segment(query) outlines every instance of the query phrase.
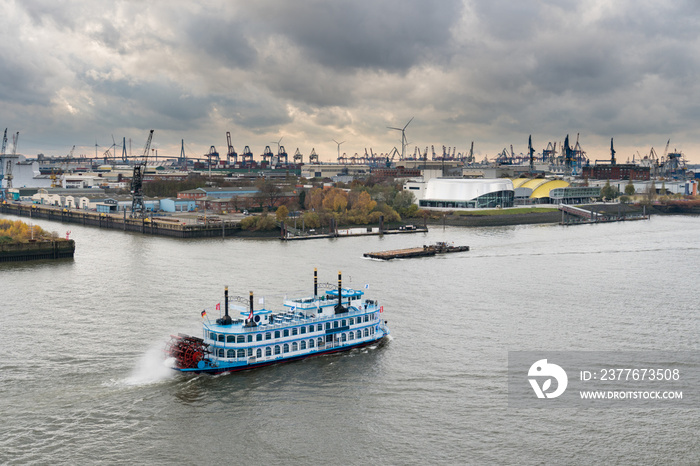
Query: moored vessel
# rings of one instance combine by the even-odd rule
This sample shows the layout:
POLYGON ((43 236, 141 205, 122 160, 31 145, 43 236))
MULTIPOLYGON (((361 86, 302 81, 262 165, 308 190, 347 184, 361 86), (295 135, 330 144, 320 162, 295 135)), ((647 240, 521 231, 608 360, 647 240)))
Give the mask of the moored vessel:
POLYGON ((390 334, 386 321, 382 320, 383 307, 375 300, 363 298, 364 291, 342 287, 342 274, 338 272, 338 287, 319 295, 317 269, 314 273, 314 292, 312 296, 284 300, 284 310, 276 312, 263 308, 255 311, 253 293, 249 297, 249 309, 239 313, 239 317, 233 318, 229 313, 228 287, 224 294, 224 316, 212 322, 206 317, 206 311, 202 311, 203 329, 201 338, 182 334, 172 335, 166 347, 166 355, 172 359, 172 368, 182 372, 205 373, 234 372, 319 355, 345 351, 379 342, 390 334))

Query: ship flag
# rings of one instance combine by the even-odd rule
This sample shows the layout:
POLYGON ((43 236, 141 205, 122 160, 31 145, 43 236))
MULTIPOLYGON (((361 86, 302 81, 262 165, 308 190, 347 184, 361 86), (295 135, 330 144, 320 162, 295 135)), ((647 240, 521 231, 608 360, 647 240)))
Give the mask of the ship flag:
POLYGON ((369 284, 365 284, 364 287, 365 289, 369 289, 369 284))
POLYGON ((380 306, 380 313, 383 313, 383 306, 380 306))
POLYGON ((201 316, 202 318, 206 317, 207 313, 206 314, 206 310, 204 310, 201 312, 201 316))
POLYGON ((220 303, 217 303, 216 306, 216 310, 219 311, 220 309, 220 303))

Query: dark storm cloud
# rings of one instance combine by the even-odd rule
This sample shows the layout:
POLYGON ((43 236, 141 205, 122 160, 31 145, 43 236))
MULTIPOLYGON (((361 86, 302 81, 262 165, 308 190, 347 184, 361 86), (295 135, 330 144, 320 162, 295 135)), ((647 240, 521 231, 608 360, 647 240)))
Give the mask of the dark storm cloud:
POLYGON ((253 148, 283 133, 289 145, 314 145, 319 152, 336 153, 331 139, 350 140, 344 147, 351 153, 368 146, 393 147, 398 137, 385 126, 399 126, 416 115, 407 135, 412 145, 468 145, 471 140, 488 153, 532 136, 538 143, 581 132, 582 145, 593 139, 643 138, 667 140, 671 133, 690 134, 692 143, 699 144, 695 128, 700 112, 700 35, 700 4, 696 1, 664 2, 660 0, 609 2, 598 0, 479 0, 417 1, 384 0, 204 2, 165 1, 139 2, 103 2, 26 0, 7 3, 6 28, 0 31, 0 100, 9 122, 35 122, 36 126, 87 133, 90 141, 99 130, 109 135, 113 128, 158 128, 161 139, 167 129, 178 144, 184 132, 197 135, 205 149, 227 129, 253 148), (307 141, 292 142, 293 134, 307 141))
POLYGON ((205 53, 220 61, 222 66, 233 68, 249 67, 255 63, 257 56, 255 48, 251 46, 247 35, 255 31, 246 31, 246 24, 232 18, 209 16, 194 17, 187 25, 185 33, 188 45, 194 49, 195 53, 205 53))
POLYGON ((344 0, 329 2, 322 0, 305 0, 292 2, 252 2, 246 6, 251 16, 257 19, 263 34, 280 34, 300 48, 309 59, 324 66, 343 69, 380 69, 396 72, 407 69, 425 60, 439 58, 441 49, 448 47, 451 37, 450 29, 460 17, 461 2, 453 0, 411 1, 360 1, 344 0))

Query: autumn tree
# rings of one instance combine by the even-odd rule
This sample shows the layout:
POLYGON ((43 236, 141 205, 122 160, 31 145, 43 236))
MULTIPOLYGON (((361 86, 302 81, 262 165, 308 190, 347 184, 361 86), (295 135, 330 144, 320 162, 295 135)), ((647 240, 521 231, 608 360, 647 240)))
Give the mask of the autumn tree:
POLYGON ((289 214, 289 210, 288 209, 284 204, 277 209, 276 214, 276 220, 279 222, 285 222, 289 214))

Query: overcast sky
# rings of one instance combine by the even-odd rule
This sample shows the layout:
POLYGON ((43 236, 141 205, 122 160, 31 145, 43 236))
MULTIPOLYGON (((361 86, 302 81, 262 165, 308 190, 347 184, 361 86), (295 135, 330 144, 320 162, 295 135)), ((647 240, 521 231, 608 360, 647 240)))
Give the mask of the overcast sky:
POLYGON ((249 145, 258 160, 267 144, 276 152, 278 139, 290 155, 298 148, 306 160, 313 147, 323 160, 336 160, 338 140, 344 153, 385 152, 401 147, 401 133, 386 127, 402 127, 415 116, 406 130, 409 152, 432 145, 441 153, 443 144, 465 153, 472 140, 479 159, 490 158, 513 143, 516 153, 525 152, 529 133, 538 153, 551 141, 561 143, 566 135, 579 139, 591 160, 609 158, 610 138, 614 136, 618 160, 624 161, 634 153, 647 154, 652 146, 661 154, 668 140, 692 162, 700 164, 700 3, 696 0, 461 0, 419 0, 169 1, 0 0, 3 23, 0 33, 0 131, 20 132, 18 152, 28 155, 66 155, 75 144, 76 154, 101 155, 115 140, 132 139, 132 152, 141 152, 150 129, 155 129, 153 144, 161 155, 179 155, 182 138, 188 156, 203 155, 214 144, 221 154, 226 154, 226 131, 231 131, 236 152, 249 145))

